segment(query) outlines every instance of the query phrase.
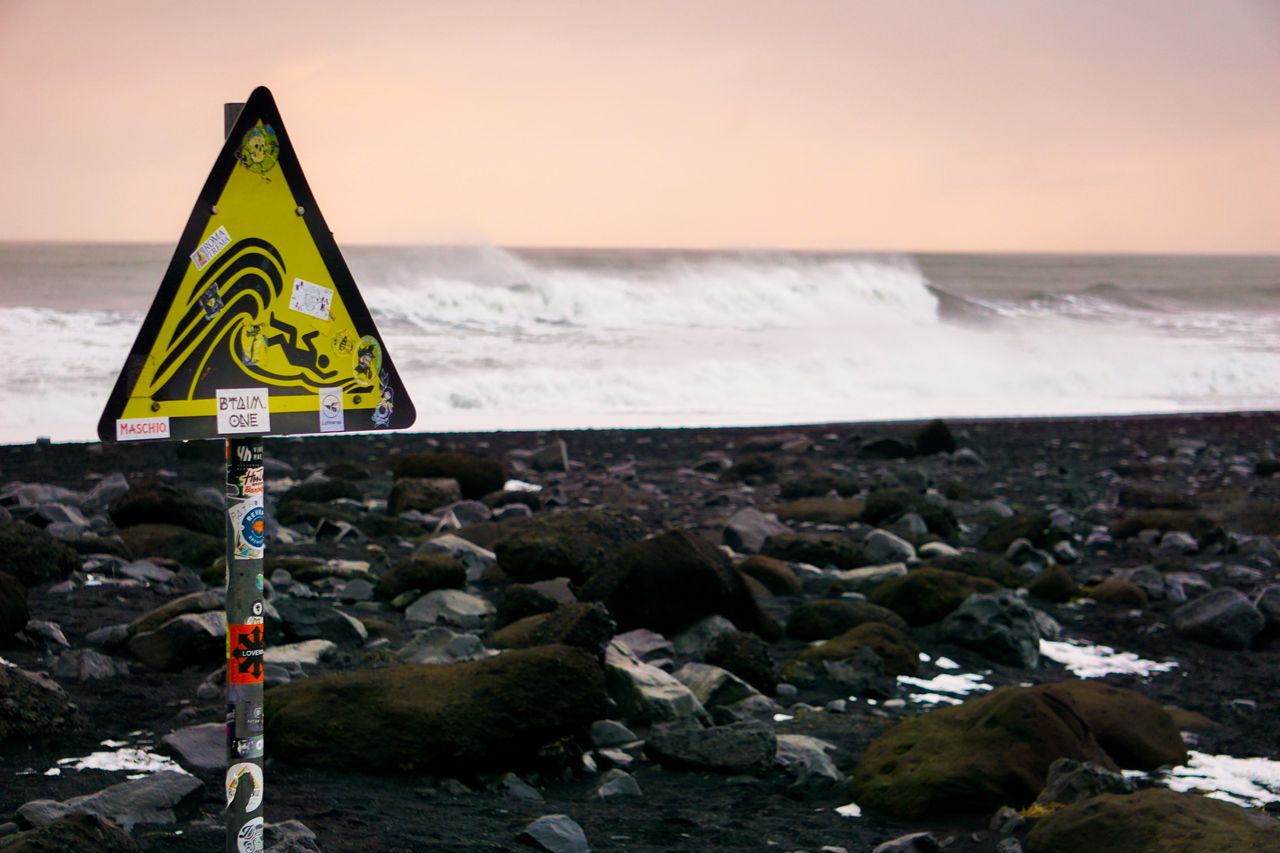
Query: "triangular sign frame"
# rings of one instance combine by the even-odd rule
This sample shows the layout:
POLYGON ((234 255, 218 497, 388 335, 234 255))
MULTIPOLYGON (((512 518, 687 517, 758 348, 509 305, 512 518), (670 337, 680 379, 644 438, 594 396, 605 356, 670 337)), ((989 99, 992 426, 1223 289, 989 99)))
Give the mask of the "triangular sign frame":
POLYGON ((238 434, 281 435, 408 428, 416 412, 306 181, 270 91, 260 86, 249 96, 202 189, 155 298, 99 421, 98 434, 105 441, 212 438, 238 434))

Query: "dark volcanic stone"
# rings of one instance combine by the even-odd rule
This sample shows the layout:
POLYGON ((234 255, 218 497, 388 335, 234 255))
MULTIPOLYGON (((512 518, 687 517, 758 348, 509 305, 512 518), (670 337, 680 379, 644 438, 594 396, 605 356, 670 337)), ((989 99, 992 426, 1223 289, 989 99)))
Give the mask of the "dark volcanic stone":
POLYGON ((971 595, 941 623, 938 636, 958 645, 974 650, 991 660, 1011 666, 1034 668, 1039 660, 1040 631, 1034 613, 1021 597, 1009 590, 1001 590, 995 593, 971 595))
POLYGON ((225 613, 218 611, 184 614, 169 620, 152 631, 134 634, 129 642, 129 650, 142 662, 155 669, 166 671, 177 671, 193 665, 208 664, 226 659, 226 634, 225 613))
POLYGON ((732 773, 740 773, 766 769, 772 764, 777 748, 776 736, 772 725, 756 720, 739 721, 729 725, 703 728, 690 720, 655 724, 646 741, 645 750, 665 767, 710 770, 732 773))
POLYGON ((858 568, 870 564, 859 544, 847 536, 837 533, 803 532, 774 536, 769 539, 762 550, 765 555, 791 562, 805 563, 822 567, 830 565, 838 569, 858 568))
POLYGON ((157 479, 150 479, 133 484, 129 490, 111 501, 108 514, 117 527, 126 528, 140 524, 171 524, 201 533, 220 537, 225 534, 224 510, 204 501, 192 493, 172 483, 157 479))
POLYGON ((57 683, 47 675, 31 672, 12 666, 0 666, 0 745, 61 731, 70 724, 74 716, 74 708, 69 703, 67 695, 57 683))
POLYGON ((446 554, 424 554, 412 555, 396 563, 377 580, 376 593, 379 597, 389 599, 416 588, 422 595, 438 589, 462 589, 466 583, 466 568, 455 558, 446 554))
POLYGON ((888 579, 879 585, 870 596, 872 601, 897 613, 913 626, 929 625, 942 620, 972 594, 998 591, 1001 587, 991 580, 939 569, 922 568, 910 571, 905 575, 888 579))
POLYGON ((600 654, 616 632, 616 626, 603 604, 593 603, 566 603, 553 612, 530 616, 512 623, 494 632, 489 638, 489 645, 495 648, 526 648, 542 645, 562 644, 600 654))
POLYGON ((783 500, 792 500, 811 497, 824 497, 833 492, 842 497, 850 497, 859 491, 858 485, 853 479, 822 471, 814 471, 806 473, 789 475, 779 483, 779 497, 783 500))
POLYGON ((314 677, 276 687, 266 693, 266 745, 271 754, 300 766, 323 767, 366 773, 415 772, 444 775, 510 768, 533 758, 540 746, 577 732, 608 713, 603 671, 595 655, 563 646, 544 646, 510 652, 485 660, 444 665, 408 665, 314 677))
POLYGON ((171 524, 139 524, 121 531, 120 536, 129 551, 140 559, 150 557, 161 557, 174 560, 185 565, 202 568, 211 565, 226 553, 225 537, 217 537, 171 524))
POLYGON ((743 481, 764 482, 774 482, 777 477, 777 466, 772 458, 763 454, 748 454, 740 458, 737 463, 726 469, 722 473, 720 479, 725 482, 739 482, 743 481))
MULTIPOLYGON (((1019 514, 998 524, 982 536, 978 543, 978 548, 1003 554, 1011 543, 1017 539, 1026 539, 1039 548, 1047 547, 1052 544, 1050 532, 1050 520, 1047 514, 1040 512, 1032 512, 1019 514)), ((1067 534, 1055 534, 1060 537, 1067 534)))
POLYGON ((1035 688, 1048 695, 1072 702, 1093 733, 1099 744, 1118 765, 1128 769, 1153 770, 1164 765, 1179 765, 1186 761, 1187 751, 1178 728, 1169 712, 1156 702, 1137 692, 1119 688, 1094 680, 1066 680, 1042 685, 1035 688))
POLYGON ((462 492, 457 480, 450 478, 406 478, 395 480, 389 495, 387 509, 388 513, 396 515, 409 510, 415 510, 426 513, 462 499, 462 492))
POLYGON ((505 573, 516 580, 526 582, 545 580, 557 577, 568 577, 573 583, 582 583, 602 566, 609 562, 622 547, 639 539, 644 531, 637 523, 614 515, 596 511, 577 511, 560 513, 527 521, 497 543, 494 548, 500 566, 505 573))
POLYGON ((1119 506, 1128 508, 1178 510, 1194 510, 1199 508, 1197 502, 1184 493, 1166 491, 1152 486, 1135 483, 1126 483, 1120 490, 1118 498, 1119 506))
POLYGON ((0 640, 5 640, 13 636, 25 626, 29 618, 25 588, 16 578, 5 572, 0 572, 0 640))
POLYGON ((304 482, 288 490, 279 499, 280 504, 296 501, 319 503, 328 502, 342 498, 347 498, 359 501, 363 498, 362 490, 354 483, 340 479, 329 479, 304 482))
POLYGON ((581 599, 604 602, 623 632, 643 627, 671 636, 704 617, 716 613, 725 616, 739 628, 772 639, 780 635, 780 629, 761 610, 744 579, 724 553, 701 537, 684 530, 674 530, 627 546, 608 564, 596 572, 582 589, 581 599))
POLYGON ((557 609, 562 603, 543 590, 529 584, 512 584, 507 587, 503 596, 497 607, 494 623, 496 628, 500 628, 531 616, 550 613, 557 609))
POLYGON ((131 837, 119 827, 99 815, 83 814, 70 814, 39 827, 4 838, 0 838, 0 851, 7 853, 65 853, 70 850, 79 853, 135 853, 141 849, 131 837))
POLYGON ((1265 617, 1242 592, 1229 588, 1219 588, 1178 608, 1173 615, 1173 627, 1177 633, 1204 643, 1226 649, 1247 649, 1256 635, 1262 631, 1265 625, 1265 617))
POLYGON ((831 639, 866 622, 883 622, 903 631, 907 630, 907 623, 902 617, 888 609, 868 602, 845 599, 820 599, 804 603, 792 611, 786 625, 786 634, 793 638, 808 641, 831 639))
POLYGON ((807 663, 819 663, 825 661, 843 661, 853 659, 860 649, 869 648, 883 660, 883 672, 890 675, 914 675, 919 669, 919 650, 903 632, 889 625, 879 622, 866 622, 830 640, 807 649, 798 655, 797 660, 807 663))
POLYGON ((73 549, 44 530, 24 522, 0 521, 0 570, 9 574, 25 585, 32 586, 61 579, 80 566, 80 561, 73 549))
POLYGON ((923 456, 954 452, 958 448, 954 437, 944 421, 936 419, 929 422, 915 434, 914 441, 918 454, 923 456))
POLYGON ((777 670, 770 656, 767 643, 755 634, 739 632, 728 632, 718 636, 711 642, 703 658, 706 663, 722 668, 737 676, 767 696, 772 696, 776 691, 778 679, 777 670))
POLYGON ((290 641, 301 641, 317 639, 324 639, 343 645, 363 642, 368 635, 357 620, 322 600, 312 599, 303 599, 281 596, 272 600, 284 623, 285 633, 290 641))
POLYGON ((913 458, 917 453, 916 448, 912 442, 889 437, 884 437, 866 441, 858 450, 858 457, 864 459, 885 460, 913 458))
POLYGON ((506 480, 506 472, 501 462, 487 457, 464 453, 428 453, 424 454, 410 454, 398 457, 394 464, 393 471, 395 478, 451 478, 458 481, 464 499, 479 499, 490 493, 502 490, 506 480))
POLYGON ((907 489, 897 488, 882 488, 873 490, 869 495, 861 519, 869 525, 882 526, 895 520, 905 513, 914 509, 921 499, 919 495, 907 489))
POLYGON ((943 557, 930 563, 931 567, 988 579, 1007 587, 1018 587, 1026 578, 1025 574, 1002 557, 976 552, 965 552, 959 554, 943 557))

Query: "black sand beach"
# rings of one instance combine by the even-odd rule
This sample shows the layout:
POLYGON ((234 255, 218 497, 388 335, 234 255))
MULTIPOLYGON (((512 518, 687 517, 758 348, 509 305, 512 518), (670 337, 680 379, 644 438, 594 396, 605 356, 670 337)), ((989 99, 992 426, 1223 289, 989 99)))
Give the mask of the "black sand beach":
MULTIPOLYGON (((583 849, 564 836, 538 849, 520 833, 539 816, 568 815, 594 851, 865 851, 914 832, 893 851, 1280 850, 1279 801, 1244 809, 1194 794, 1166 794, 1158 771, 1198 754, 1280 759, 1280 413, 842 425, 758 429, 646 430, 267 439, 269 648, 310 641, 319 663, 273 663, 267 674, 266 823, 301 821, 316 840, 268 831, 267 850, 348 851, 583 849), (1103 645, 1176 668, 1082 679, 1039 652, 1041 639, 1103 645), (899 681, 975 672, 990 689, 934 704, 911 696, 939 691, 899 681), (1034 805, 1058 757, 1106 768, 1034 805), (542 486, 539 491, 501 491, 508 478, 542 486), (1123 794, 1118 770, 1138 770, 1123 794)), ((220 584, 222 444, 0 446, 0 567, 26 590, 0 582, 0 759, 0 850, 220 850, 223 768, 199 762, 196 747, 158 746, 172 732, 223 722, 223 639, 216 630, 220 584), (129 746, 173 753, 204 785, 173 796, 171 816, 142 818, 125 838, 71 819, 25 803, 70 800, 126 781, 127 772, 59 767, 59 760, 129 746), (181 607, 134 622, 184 595, 181 607)))

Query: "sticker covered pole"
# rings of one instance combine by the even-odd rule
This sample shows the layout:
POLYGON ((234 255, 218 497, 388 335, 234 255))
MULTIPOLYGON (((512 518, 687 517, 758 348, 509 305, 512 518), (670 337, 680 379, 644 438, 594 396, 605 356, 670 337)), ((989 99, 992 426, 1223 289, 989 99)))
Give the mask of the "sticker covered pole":
MULTIPOLYGON (((227 769, 225 777, 226 801, 226 853, 256 853, 263 850, 264 737, 263 732, 263 675, 266 645, 263 612, 263 566, 265 539, 265 483, 263 467, 263 444, 261 436, 244 436, 225 439, 227 564, 226 587, 227 643, 226 699, 227 769)), ((224 109, 225 133, 230 133, 243 104, 225 104, 224 109)))

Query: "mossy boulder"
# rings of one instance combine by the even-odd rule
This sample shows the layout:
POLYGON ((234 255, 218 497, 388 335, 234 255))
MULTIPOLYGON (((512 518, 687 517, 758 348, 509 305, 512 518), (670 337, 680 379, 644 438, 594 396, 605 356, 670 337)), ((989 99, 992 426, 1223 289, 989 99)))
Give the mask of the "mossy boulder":
POLYGON ((830 639, 862 624, 870 622, 882 622, 903 631, 908 627, 905 619, 888 609, 868 602, 842 599, 819 599, 803 603, 791 612, 786 624, 786 634, 796 639, 809 641, 830 639))
POLYGON ((767 511, 774 513, 783 521, 847 524, 857 521, 861 516, 865 505, 861 500, 839 498, 809 497, 770 506, 767 511))
POLYGON ((799 654, 796 659, 804 663, 819 663, 825 661, 845 661, 854 658, 861 648, 869 648, 883 660, 883 672, 891 676, 916 674, 919 666, 919 650, 903 632, 889 625, 878 622, 867 622, 832 639, 807 649, 799 654))
POLYGON ((802 583, 793 570, 783 561, 763 555, 752 555, 738 563, 738 568, 746 577, 754 579, 773 595, 788 595, 799 594, 802 590, 802 583))
POLYGON ((450 478, 424 478, 406 477, 394 481, 388 498, 387 509, 389 514, 395 515, 412 510, 428 513, 438 508, 462 499, 462 492, 457 480, 450 478))
POLYGON ((920 428, 913 437, 919 455, 923 456, 954 452, 957 448, 957 443, 952 433, 946 423, 940 419, 933 419, 920 428))
POLYGON ((720 667, 737 676, 764 694, 771 696, 777 691, 778 673, 770 654, 768 644, 755 634, 739 632, 727 632, 718 636, 712 641, 703 657, 705 663, 720 667))
POLYGON ((1178 727, 1169 711, 1141 693, 1116 687, 1094 680, 1066 680, 1037 687, 1046 695, 1058 697, 1073 703, 1094 734, 1099 744, 1121 768, 1151 771, 1165 765, 1178 765, 1186 762, 1187 752, 1178 727))
POLYGON ((638 524, 625 518, 604 512, 587 510, 559 513, 529 520, 498 541, 494 547, 499 565, 505 574, 518 581, 531 582, 566 576, 574 583, 582 583, 615 557, 622 548, 640 539, 644 531, 638 524))
POLYGON ((29 618, 25 587, 15 578, 6 572, 0 572, 0 640, 6 640, 22 630, 29 618))
POLYGON ((949 508, 926 501, 923 495, 911 489, 891 486, 874 489, 868 496, 861 520, 865 523, 877 527, 884 527, 896 521, 909 511, 918 514, 924 522, 929 532, 944 538, 950 538, 958 532, 957 520, 949 508))
POLYGON ((131 552, 139 558, 158 557, 174 560, 185 565, 199 569, 209 566, 225 555, 226 547, 225 538, 195 531, 173 524, 140 524, 121 530, 120 536, 131 552))
POLYGON ((841 497, 850 497, 860 491, 857 482, 851 478, 823 471, 810 471, 789 474, 779 482, 779 497, 783 500, 789 501, 803 498, 824 497, 834 492, 841 497))
POLYGON ((1111 528, 1112 535, 1118 539, 1128 539, 1136 536, 1144 530, 1152 529, 1162 532, 1181 531, 1188 532, 1198 537, 1203 535, 1216 526, 1215 521, 1204 513, 1192 510, 1152 509, 1129 513, 1114 523, 1111 528))
POLYGON ((1266 814, 1195 794, 1152 788, 1128 795, 1106 794, 1081 801, 1059 809, 1037 822, 1025 839, 1026 853, 1075 853, 1082 850, 1112 850, 1136 853, 1205 853, 1211 851, 1266 851, 1280 849, 1280 823, 1266 814))
POLYGON ((862 567, 870 564, 859 543, 845 534, 813 531, 770 536, 761 551, 764 555, 791 562, 805 563, 821 567, 832 566, 838 569, 849 569, 862 567))
POLYGON ((1026 579, 1026 574, 1002 557, 984 553, 972 552, 964 552, 933 560, 928 566, 988 579, 1006 587, 1015 588, 1021 585, 1026 579))
POLYGON ((1045 569, 1025 585, 1029 593, 1035 598, 1052 603, 1063 603, 1068 601, 1078 593, 1078 588, 1070 573, 1064 566, 1055 565, 1045 569))
POLYGON ((922 626, 939 622, 956 609, 972 594, 994 592, 1002 587, 988 579, 940 569, 922 568, 909 571, 906 575, 890 578, 882 583, 872 592, 871 601, 897 613, 913 626, 922 626))
POLYGON ((46 674, 27 671, 17 667, 0 665, 0 744, 5 746, 65 730, 75 721, 76 711, 64 690, 46 674))
POLYGON ((674 530, 628 545, 607 565, 597 571, 583 587, 580 599, 604 603, 622 631, 645 628, 671 636, 704 617, 717 613, 729 619, 738 628, 775 640, 781 633, 780 629, 760 608, 743 577, 721 550, 702 537, 684 530, 674 530))
POLYGON ((527 648, 540 645, 561 644, 600 654, 616 632, 616 626, 606 608, 598 603, 572 603, 561 606, 553 612, 534 615, 516 621, 492 633, 487 641, 490 647, 503 649, 527 648))
POLYGON ((394 478, 450 478, 458 481, 464 499, 478 499, 490 493, 502 490, 507 478, 505 468, 500 461, 487 457, 465 453, 441 452, 440 453, 408 454, 397 458, 393 466, 394 478))
POLYGON ((130 489, 112 500, 108 508, 109 517, 120 529, 142 524, 169 524, 221 538, 225 533, 224 509, 204 500, 178 485, 159 479, 148 479, 133 484, 130 489))
POLYGON ((78 853, 136 853, 141 849, 128 833, 107 819, 96 814, 72 813, 26 831, 0 838, 0 851, 7 853, 64 853, 69 850, 78 853))
POLYGON ((279 505, 295 501, 315 503, 324 503, 345 498, 358 501, 363 499, 362 489, 355 483, 341 479, 318 479, 304 482, 286 491, 279 499, 279 505))
POLYGON ((1123 578, 1111 577, 1098 584, 1090 590, 1089 597, 1098 602, 1123 607, 1141 609, 1148 605, 1148 598, 1146 592, 1136 584, 1123 578))
POLYGON ((425 773, 443 776, 519 768, 534 758, 539 747, 575 733, 609 713, 603 670, 596 656, 580 649, 554 645, 517 650, 483 660, 443 665, 408 665, 333 674, 292 682, 268 691, 265 698, 266 741, 273 756, 296 765, 365 773, 425 773))
POLYGON ((850 780, 851 795, 862 806, 897 818, 914 820, 952 815, 986 815, 1003 805, 1022 807, 1031 803, 1044 786, 1051 763, 1061 757, 1090 762, 1114 771, 1119 769, 1098 743, 1078 708, 1069 697, 1048 694, 1037 688, 1005 687, 963 703, 904 720, 875 739, 864 752, 850 780))
POLYGON ((9 574, 26 586, 32 586, 61 579, 80 566, 80 561, 73 549, 46 531, 24 522, 0 521, 0 570, 9 574))
POLYGON ((775 462, 770 456, 763 454, 747 454, 721 473, 720 479, 725 482, 741 482, 746 481, 766 483, 773 482, 777 479, 778 470, 775 462))
POLYGON ((416 589, 423 594, 439 589, 461 589, 466 585, 467 575, 465 566, 452 556, 446 554, 420 553, 398 561, 378 579, 375 592, 379 598, 391 599, 405 592, 416 589))
POLYGON ((982 550, 995 552, 1003 554, 1016 539, 1028 539, 1036 548, 1046 548, 1058 539, 1066 537, 1066 533, 1052 531, 1048 514, 1036 511, 1019 513, 995 525, 979 539, 978 546, 982 550))

